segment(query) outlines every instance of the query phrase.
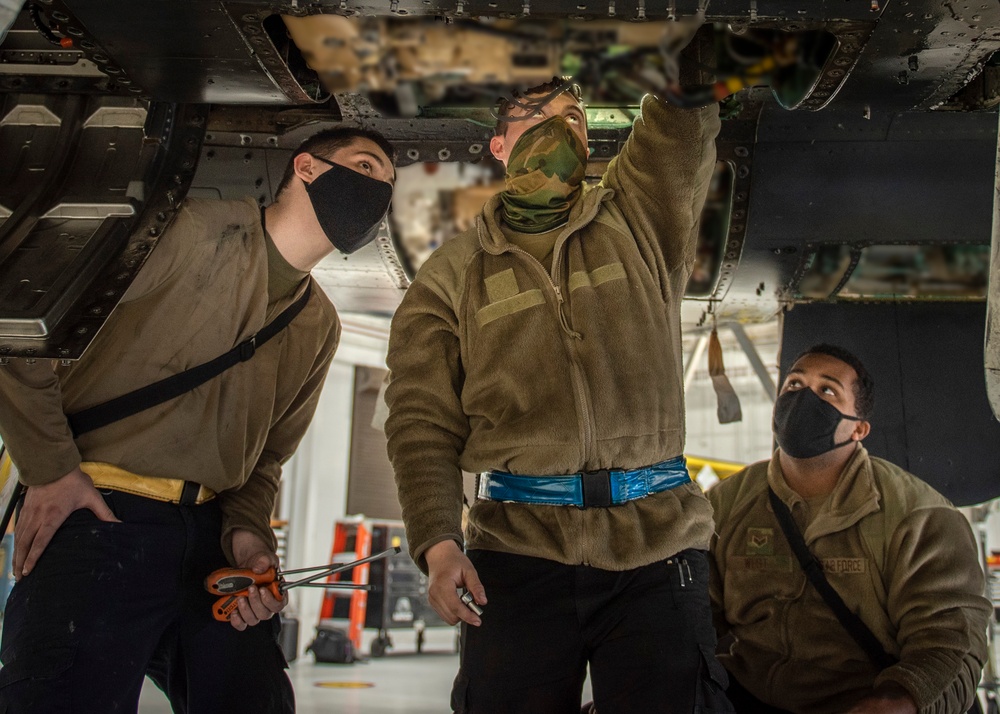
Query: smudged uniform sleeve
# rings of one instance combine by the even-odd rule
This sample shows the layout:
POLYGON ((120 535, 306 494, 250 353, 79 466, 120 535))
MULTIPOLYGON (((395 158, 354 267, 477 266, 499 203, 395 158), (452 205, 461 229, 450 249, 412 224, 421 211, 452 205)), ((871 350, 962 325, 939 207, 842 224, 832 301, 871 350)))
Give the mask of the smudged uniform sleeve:
POLYGON ((0 366, 0 435, 19 471, 21 482, 28 486, 43 485, 57 480, 79 466, 81 459, 64 413, 59 382, 50 360, 41 360, 29 365, 24 360, 12 360, 8 365, 0 366))
POLYGON ((429 287, 437 263, 432 256, 408 290, 393 319, 387 361, 391 377, 385 394, 389 412, 385 427, 388 443, 388 454, 393 466, 411 557, 426 573, 427 567, 423 554, 431 545, 450 539, 462 544, 461 514, 463 493, 459 458, 469 434, 469 425, 461 403, 463 376, 457 318, 449 295, 439 284, 429 287))
POLYGON ((972 703, 987 654, 986 629, 993 608, 984 595, 984 575, 978 559, 976 543, 969 524, 961 513, 950 507, 921 509, 907 516, 893 535, 887 555, 888 614, 898 631, 897 638, 901 650, 899 663, 883 671, 876 681, 876 685, 890 680, 904 687, 914 699, 921 714, 949 714, 966 711, 972 703))
POLYGON ((716 162, 715 139, 720 129, 717 103, 698 109, 682 109, 667 104, 648 94, 643 100, 640 114, 634 122, 632 131, 619 155, 610 163, 603 181, 604 185, 615 190, 614 202, 622 211, 633 233, 640 241, 656 248, 668 273, 679 267, 688 267, 693 263, 701 215, 716 162))

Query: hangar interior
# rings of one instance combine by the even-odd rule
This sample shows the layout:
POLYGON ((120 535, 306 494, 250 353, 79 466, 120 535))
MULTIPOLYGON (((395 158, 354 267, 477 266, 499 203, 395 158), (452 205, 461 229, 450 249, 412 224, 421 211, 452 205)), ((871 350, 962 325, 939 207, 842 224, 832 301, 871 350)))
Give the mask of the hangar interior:
MULTIPOLYGON (((277 519, 284 525, 289 567, 328 561, 336 520, 361 516, 377 519, 397 519, 400 514, 391 472, 384 450, 384 434, 371 423, 385 366, 389 320, 360 314, 345 314, 343 337, 328 378, 317 415, 296 455, 286 464, 277 519)), ((323 591, 301 589, 292 592, 289 614, 298 630, 297 655, 290 671, 301 712, 343 711, 348 714, 433 713, 445 711, 457 661, 454 629, 438 622, 426 628, 424 645, 418 653, 412 620, 388 632, 394 645, 380 656, 371 658, 372 643, 380 636, 376 629, 364 629, 360 655, 369 661, 347 665, 318 663, 307 649, 321 620, 323 591)), ((703 332, 689 334, 684 341, 686 358, 687 450, 690 459, 707 458, 727 477, 733 466, 769 458, 773 446, 771 432, 772 398, 754 363, 759 359, 773 385, 778 382, 779 328, 777 321, 745 327, 744 332, 755 349, 756 359, 750 359, 733 332, 724 324, 718 328, 726 374, 741 404, 742 420, 726 424, 719 424, 718 399, 709 371, 703 332)), ((987 545, 1000 543, 1000 516, 993 501, 976 508, 962 509, 987 545)), ((170 710, 162 694, 147 682, 140 710, 145 714, 167 714, 170 710)), ((718 477, 708 462, 694 476, 709 489, 718 477)), ((348 622, 341 619, 323 621, 346 630, 348 622)), ((466 474, 466 487, 471 496, 474 476, 466 474)), ((587 700, 591 689, 588 681, 583 697, 587 700)))
MULTIPOLYGON (((805 3, 788 0, 337 0, 149 2, 137 13, 131 0, 0 0, 0 367, 11 359, 79 360, 127 290, 185 197, 273 201, 285 163, 300 141, 319 129, 348 125, 380 130, 400 149, 394 204, 375 241, 351 256, 329 256, 313 272, 340 312, 344 330, 312 425, 284 472, 273 524, 288 569, 345 559, 398 544, 400 509, 379 423, 391 315, 426 256, 473 220, 486 198, 503 186, 503 169, 487 158, 494 97, 563 74, 583 84, 590 128, 588 178, 598 178, 625 142, 644 92, 664 88, 671 71, 699 89, 673 98, 682 103, 714 102, 721 85, 730 92, 694 266, 682 309, 687 454, 692 477, 705 488, 772 452, 771 419, 775 390, 798 351, 818 342, 840 342, 872 365, 881 394, 869 448, 928 481, 963 509, 976 534, 993 588, 992 554, 1000 545, 1000 279, 1000 216, 997 131, 1000 96, 1000 7, 996 3, 881 0, 805 3), (725 371, 743 417, 708 363, 712 327, 717 325, 725 371), (679 33, 691 42, 671 67, 664 44, 679 33), (693 37, 679 20, 696 17, 700 24, 693 37)), ((282 640, 302 712, 444 712, 457 663, 455 628, 443 626, 425 602, 426 582, 402 554, 353 575, 398 585, 397 590, 339 595, 304 588, 291 591, 282 640), (308 650, 322 624, 354 638, 361 662, 319 664, 308 650)), ((162 695, 147 685, 139 711, 152 714, 170 711, 162 695)), ((997 693, 996 673, 988 668, 981 695, 997 693)), ((466 474, 466 495, 473 498, 475 475, 466 474)))

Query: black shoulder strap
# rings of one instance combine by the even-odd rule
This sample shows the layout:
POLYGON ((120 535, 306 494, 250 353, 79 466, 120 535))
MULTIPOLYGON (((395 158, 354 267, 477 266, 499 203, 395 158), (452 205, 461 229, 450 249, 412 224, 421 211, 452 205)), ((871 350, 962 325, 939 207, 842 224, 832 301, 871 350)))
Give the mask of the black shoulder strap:
POLYGON ((880 642, 868 627, 846 604, 826 578, 821 565, 809 550, 787 507, 769 486, 768 497, 783 533, 808 579, 831 609, 839 622, 876 665, 885 669, 895 664, 896 660, 886 653, 880 642))
POLYGON ((250 360, 258 349, 289 325, 305 306, 311 296, 311 281, 301 297, 257 333, 228 352, 212 360, 105 402, 66 416, 73 434, 77 437, 173 399, 196 388, 217 376, 236 364, 250 360))

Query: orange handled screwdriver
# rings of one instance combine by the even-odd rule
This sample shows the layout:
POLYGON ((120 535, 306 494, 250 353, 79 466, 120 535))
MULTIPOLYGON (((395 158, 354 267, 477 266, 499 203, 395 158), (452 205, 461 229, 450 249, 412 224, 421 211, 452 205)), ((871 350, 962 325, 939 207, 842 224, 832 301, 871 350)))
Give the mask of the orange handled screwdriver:
POLYGON ((271 567, 263 573, 256 573, 251 569, 225 568, 214 571, 205 579, 205 587, 210 593, 219 594, 232 594, 246 591, 251 585, 264 586, 278 582, 279 574, 275 568, 271 567))
MULTIPOLYGON (((371 590, 372 586, 367 584, 349 583, 332 583, 328 584, 298 583, 282 588, 278 581, 274 581, 267 586, 276 599, 281 600, 283 591, 291 587, 316 587, 328 589, 344 589, 371 590)), ((238 607, 240 597, 246 597, 246 592, 224 596, 217 601, 213 607, 213 617, 220 622, 228 622, 232 614, 238 607)))
POLYGON ((264 586, 274 582, 284 582, 284 575, 308 572, 324 571, 286 585, 281 589, 286 590, 296 584, 305 584, 353 567, 381 559, 400 552, 400 547, 394 547, 363 559, 341 564, 333 563, 317 566, 281 571, 269 567, 264 573, 256 573, 250 568, 224 568, 214 571, 205 579, 204 586, 210 594, 243 594, 252 585, 264 586))
POLYGON ((344 589, 355 589, 370 590, 371 586, 366 584, 348 583, 335 583, 317 584, 313 581, 401 552, 399 547, 394 547, 374 555, 344 564, 331 564, 294 570, 280 571, 270 568, 263 573, 255 573, 251 569, 225 568, 214 571, 204 580, 207 592, 226 595, 217 601, 213 607, 213 617, 219 621, 228 621, 238 606, 239 598, 247 596, 249 587, 253 586, 264 587, 278 600, 282 599, 284 592, 293 587, 305 586, 344 589), (317 571, 321 571, 310 576, 293 582, 285 582, 283 575, 288 574, 317 571))

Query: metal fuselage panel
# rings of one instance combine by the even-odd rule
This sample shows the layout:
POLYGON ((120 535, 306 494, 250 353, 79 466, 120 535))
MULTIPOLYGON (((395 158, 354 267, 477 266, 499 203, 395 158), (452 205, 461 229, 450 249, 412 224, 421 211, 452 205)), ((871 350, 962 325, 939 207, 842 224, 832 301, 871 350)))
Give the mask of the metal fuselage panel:
MULTIPOLYGON (((838 299, 837 284, 848 280, 856 265, 845 266, 840 280, 834 280, 829 294, 803 297, 797 293, 815 255, 823 246, 842 245, 855 255, 871 245, 989 245, 991 232, 997 131, 997 113, 908 113, 897 115, 874 115, 868 120, 839 111, 830 112, 835 121, 831 126, 827 114, 788 113, 769 108, 761 116, 749 179, 752 185, 746 234, 734 282, 722 299, 722 316, 761 320, 776 313, 784 303, 821 299, 838 299)), ((907 295, 882 294, 869 299, 912 299, 907 295)))

